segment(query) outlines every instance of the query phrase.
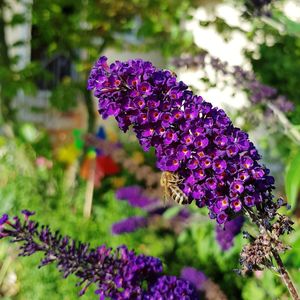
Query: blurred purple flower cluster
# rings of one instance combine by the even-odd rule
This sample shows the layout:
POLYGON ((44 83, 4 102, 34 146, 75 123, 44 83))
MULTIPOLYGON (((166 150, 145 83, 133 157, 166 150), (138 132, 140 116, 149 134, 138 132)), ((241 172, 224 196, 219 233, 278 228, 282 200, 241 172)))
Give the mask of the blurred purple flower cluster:
POLYGON ((96 294, 98 294, 100 300, 103 300, 108 298, 121 300, 126 299, 175 299, 179 300, 184 299, 199 299, 195 289, 192 284, 185 280, 172 276, 162 275, 163 268, 160 260, 154 257, 142 255, 138 255, 133 251, 128 250, 126 246, 120 246, 114 251, 104 245, 100 246, 95 249, 90 249, 89 244, 77 243, 66 236, 61 236, 58 232, 52 233, 48 226, 40 226, 29 218, 33 214, 28 211, 23 211, 25 221, 21 221, 18 216, 11 219, 5 214, 0 219, 0 239, 5 238, 10 238, 12 242, 18 242, 22 244, 20 248, 20 256, 29 256, 37 252, 41 252, 45 254, 39 266, 44 266, 50 263, 55 262, 65 278, 74 273, 80 280, 79 285, 84 285, 79 295, 83 295, 88 287, 92 284, 97 284, 96 294))
POLYGON ((192 267, 185 267, 181 270, 181 274, 180 277, 191 282, 196 288, 197 290, 201 290, 203 289, 203 285, 207 278, 204 273, 192 267))
POLYGON ((240 233, 244 222, 244 220, 243 216, 240 216, 228 222, 222 227, 217 225, 216 228, 216 239, 219 245, 223 251, 229 250, 233 245, 233 242, 236 235, 240 233))
POLYGON ((240 213, 243 208, 248 209, 255 207, 265 215, 272 217, 276 211, 277 207, 272 201, 273 177, 269 176, 269 170, 258 163, 260 156, 252 142, 248 139, 248 134, 233 126, 231 121, 223 110, 214 107, 199 96, 194 95, 183 82, 177 81, 175 76, 170 71, 157 69, 149 62, 137 59, 126 62, 117 61, 108 66, 106 57, 101 57, 92 69, 88 82, 88 87, 99 100, 99 112, 104 119, 113 115, 124 132, 131 126, 144 150, 154 147, 157 161, 157 166, 161 171, 177 172, 183 181, 179 188, 188 196, 190 201, 194 199, 199 207, 208 206, 211 217, 221 224, 240 213))
POLYGON ((129 186, 127 187, 123 187, 119 188, 116 192, 116 198, 119 200, 124 200, 128 201, 129 204, 134 207, 138 207, 144 209, 146 209, 151 206, 156 202, 158 202, 158 200, 154 199, 152 199, 144 195, 143 192, 142 188, 138 186, 129 186))
POLYGON ((294 110, 294 104, 290 101, 283 95, 279 95, 277 89, 262 83, 257 79, 254 73, 245 70, 239 66, 229 66, 227 62, 223 62, 218 58, 211 56, 208 52, 204 52, 193 56, 187 56, 174 59, 172 62, 176 67, 184 67, 193 68, 195 67, 204 69, 208 66, 212 67, 215 71, 226 76, 229 76, 233 78, 235 87, 245 90, 249 93, 249 98, 251 102, 255 104, 259 103, 263 103, 266 101, 270 101, 282 111, 286 113, 294 110))
POLYGON ((143 217, 141 216, 132 216, 117 222, 113 224, 111 229, 113 234, 117 235, 125 233, 130 233, 147 226, 154 222, 159 227, 168 227, 172 228, 175 232, 179 232, 185 227, 186 223, 190 216, 190 212, 185 208, 181 209, 177 214, 168 220, 162 220, 161 215, 167 211, 170 207, 162 205, 162 202, 156 199, 150 198, 144 194, 145 191, 139 186, 133 185, 135 186, 120 187, 116 192, 116 198, 119 200, 126 201, 133 207, 138 207, 146 211, 147 215, 143 217))
POLYGON ((125 219, 113 224, 111 229, 113 234, 115 235, 119 235, 125 233, 130 233, 135 231, 140 228, 145 227, 147 226, 148 222, 147 218, 146 217, 138 216, 134 216, 125 219))
POLYGON ((187 280, 192 283, 197 290, 197 291, 201 292, 205 294, 205 299, 208 300, 227 300, 226 296, 219 286, 210 279, 206 277, 206 275, 202 272, 192 267, 185 266, 181 271, 181 278, 187 280))

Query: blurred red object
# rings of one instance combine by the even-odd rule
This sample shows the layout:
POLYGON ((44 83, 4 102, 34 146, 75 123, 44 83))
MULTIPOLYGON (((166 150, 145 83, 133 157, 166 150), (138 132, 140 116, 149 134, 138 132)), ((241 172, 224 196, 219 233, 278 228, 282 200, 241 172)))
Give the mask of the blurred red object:
POLYGON ((85 179, 87 180, 89 179, 90 169, 92 168, 93 160, 96 160, 95 172, 94 177, 94 183, 95 187, 99 187, 101 182, 101 179, 106 176, 113 175, 114 175, 120 172, 120 168, 113 160, 110 156, 104 155, 100 155, 102 156, 98 156, 95 158, 86 158, 83 163, 80 170, 80 176, 85 179))
POLYGON ((119 166, 115 163, 111 157, 106 155, 96 156, 96 168, 102 171, 104 176, 108 175, 112 175, 116 174, 121 171, 120 170, 119 166))

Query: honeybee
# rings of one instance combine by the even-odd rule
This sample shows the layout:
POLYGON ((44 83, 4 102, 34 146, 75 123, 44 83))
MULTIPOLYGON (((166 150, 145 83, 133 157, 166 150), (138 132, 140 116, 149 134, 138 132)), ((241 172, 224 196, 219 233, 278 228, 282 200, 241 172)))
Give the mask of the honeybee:
POLYGON ((177 203, 181 205, 189 204, 189 200, 186 194, 180 189, 178 185, 184 180, 182 179, 181 179, 177 173, 172 173, 166 171, 162 173, 160 183, 161 185, 164 189, 164 203, 165 203, 167 199, 171 199, 177 203))

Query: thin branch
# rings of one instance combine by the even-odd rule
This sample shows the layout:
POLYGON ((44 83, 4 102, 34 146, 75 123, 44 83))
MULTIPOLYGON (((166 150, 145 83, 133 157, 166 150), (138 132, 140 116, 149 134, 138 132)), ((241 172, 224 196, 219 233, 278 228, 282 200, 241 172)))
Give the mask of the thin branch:
POLYGON ((278 253, 277 251, 273 250, 272 252, 275 260, 278 266, 278 271, 282 279, 290 293, 291 296, 293 300, 300 300, 300 298, 292 280, 284 266, 279 254, 278 253))

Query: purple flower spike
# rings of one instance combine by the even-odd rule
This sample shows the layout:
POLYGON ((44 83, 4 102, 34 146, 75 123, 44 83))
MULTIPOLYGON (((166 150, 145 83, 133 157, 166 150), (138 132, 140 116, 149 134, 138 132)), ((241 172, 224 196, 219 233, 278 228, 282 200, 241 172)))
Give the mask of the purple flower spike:
MULTIPOLYGON (((171 71, 157 69, 149 62, 137 59, 124 62, 117 62, 107 66, 107 58, 101 57, 91 71, 87 86, 99 100, 99 111, 103 118, 110 115, 114 115, 120 127, 124 132, 131 126, 144 150, 148 151, 153 145, 157 161, 156 165, 162 171, 176 172, 182 179, 182 189, 192 203, 193 198, 198 206, 207 205, 211 216, 221 223, 225 222, 228 217, 233 218, 245 207, 251 208, 252 203, 247 196, 256 198, 254 206, 262 217, 272 218, 270 211, 276 212, 277 207, 273 200, 274 179, 269 175, 269 170, 259 163, 260 156, 247 134, 234 126, 224 111, 213 106, 201 97, 194 95, 182 81, 178 81, 171 71), (220 206, 217 202, 219 197, 228 199, 230 205, 219 213, 220 206), (128 103, 140 103, 134 110, 128 103)), ((274 93, 270 89, 264 93, 274 93)))
POLYGON ((12 242, 17 242, 21 244, 19 256, 29 256, 35 253, 40 252, 44 254, 39 267, 45 266, 53 262, 58 266, 59 271, 63 273, 64 279, 73 274, 79 278, 78 286, 83 286, 78 295, 82 296, 90 285, 97 285, 96 293, 100 299, 130 299, 134 300, 143 299, 170 299, 179 300, 183 299, 190 300, 199 300, 196 290, 189 281, 172 276, 162 275, 163 268, 162 262, 157 258, 136 253, 125 246, 121 246, 114 250, 103 245, 92 250, 88 244, 79 243, 66 236, 61 236, 58 232, 52 233, 48 226, 40 226, 34 221, 26 222, 22 222, 18 217, 14 217, 12 222, 7 221, 9 216, 5 215, 1 217, 0 238, 10 238, 12 242))

